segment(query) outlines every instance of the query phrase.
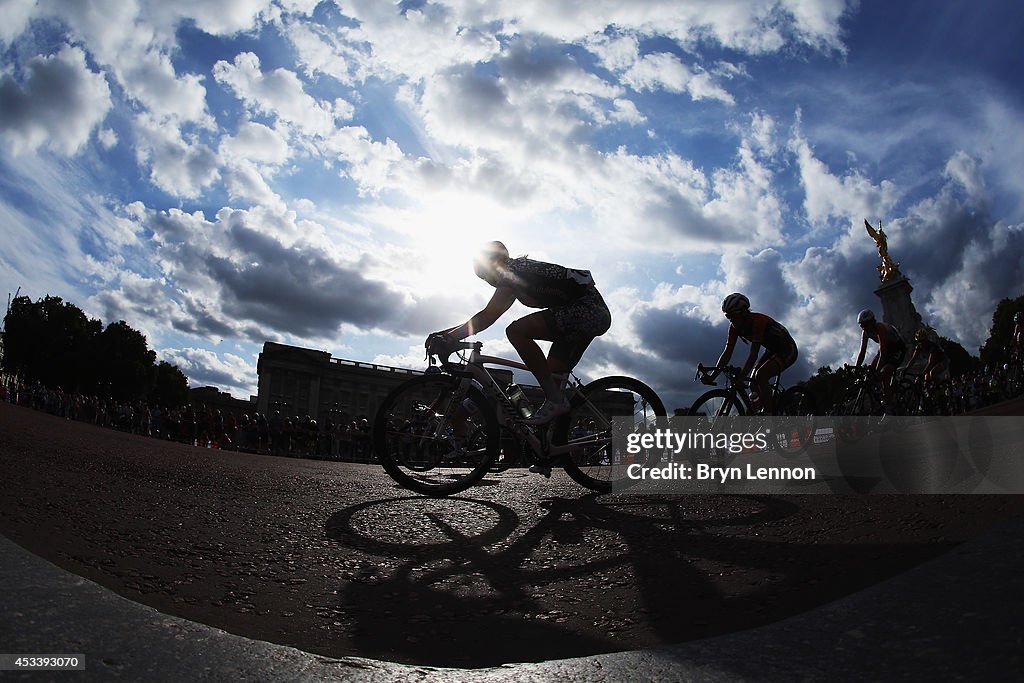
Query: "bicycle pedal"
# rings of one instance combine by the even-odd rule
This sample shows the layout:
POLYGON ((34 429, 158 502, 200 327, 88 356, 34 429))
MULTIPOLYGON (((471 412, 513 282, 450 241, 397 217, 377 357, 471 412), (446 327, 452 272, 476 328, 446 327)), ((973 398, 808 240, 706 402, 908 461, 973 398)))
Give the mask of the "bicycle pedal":
POLYGON ((552 469, 550 465, 540 464, 534 464, 529 467, 529 472, 536 474, 541 474, 546 478, 550 478, 552 469))

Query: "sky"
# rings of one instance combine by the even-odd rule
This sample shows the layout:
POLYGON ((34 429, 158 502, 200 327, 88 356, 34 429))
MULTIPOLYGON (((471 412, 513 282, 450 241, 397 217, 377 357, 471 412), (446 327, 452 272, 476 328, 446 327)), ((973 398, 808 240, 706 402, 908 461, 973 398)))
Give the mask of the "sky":
MULTIPOLYGON (((804 379, 821 366, 854 362, 859 346, 858 310, 872 306, 879 315, 877 253, 863 222, 883 223, 892 257, 913 285, 913 301, 925 322, 977 354, 999 299, 1024 295, 1024 195, 1019 161, 1024 157, 1024 5, 1014 1, 666 0, 555 2, 548 0, 217 0, 0 0, 0 292, 60 296, 107 323, 123 319, 144 334, 159 358, 178 365, 194 386, 214 385, 241 398, 256 394, 258 353, 267 340, 324 350, 339 358, 422 369, 424 336, 465 321, 494 291, 472 273, 471 255, 483 241, 501 239, 514 254, 591 270, 614 315, 611 330, 593 343, 577 370, 585 378, 628 373, 654 386, 670 408, 687 405, 704 387, 692 381, 697 362, 714 363, 726 341, 723 296, 738 290, 792 332, 801 354, 783 382, 804 379)), ((489 352, 514 355, 503 327, 529 310, 518 304, 480 338, 489 352)))

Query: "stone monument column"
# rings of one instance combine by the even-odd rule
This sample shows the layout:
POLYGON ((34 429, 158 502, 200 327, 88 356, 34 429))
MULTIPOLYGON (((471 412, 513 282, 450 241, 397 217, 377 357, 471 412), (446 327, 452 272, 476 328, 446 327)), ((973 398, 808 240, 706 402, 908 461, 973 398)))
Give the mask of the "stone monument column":
POLYGON ((888 254, 887 238, 880 222, 877 230, 865 219, 865 229, 877 246, 880 263, 877 267, 882 285, 874 291, 880 299, 883 307, 883 321, 896 327, 906 342, 911 343, 915 333, 922 322, 921 316, 917 313, 910 296, 913 289, 906 277, 899 271, 899 263, 893 261, 888 254))
POLYGON ((915 333, 922 324, 922 319, 915 307, 910 296, 913 289, 909 281, 905 276, 899 276, 884 282, 874 291, 881 301, 883 311, 882 320, 896 327, 905 341, 912 346, 915 333))

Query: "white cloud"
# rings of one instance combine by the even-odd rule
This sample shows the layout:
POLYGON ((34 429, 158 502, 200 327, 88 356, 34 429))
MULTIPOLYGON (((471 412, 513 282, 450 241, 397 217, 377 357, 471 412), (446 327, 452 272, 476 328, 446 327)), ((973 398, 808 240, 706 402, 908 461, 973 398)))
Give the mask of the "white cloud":
POLYGON ((166 348, 158 350, 158 358, 178 367, 188 377, 191 388, 211 385, 230 392, 237 397, 245 398, 256 394, 257 388, 255 381, 257 374, 255 365, 236 354, 228 353, 219 354, 208 349, 192 347, 178 348, 166 348))
POLYGON ((0 47, 5 43, 10 43, 24 31, 35 10, 36 0, 3 0, 0 4, 0 9, 3 13, 3 20, 0 24, 0 47))
POLYGON ((26 64, 24 81, 20 83, 8 74, 0 74, 0 131, 16 153, 32 151, 43 145, 65 155, 75 154, 86 144, 92 132, 103 120, 111 107, 110 90, 102 74, 91 71, 85 61, 85 54, 80 48, 66 45, 56 55, 32 57, 26 64))
POLYGON ((798 132, 790 139, 789 150, 796 155, 802 183, 805 194, 804 207, 808 220, 814 224, 823 224, 833 218, 860 224, 862 220, 889 215, 901 195, 892 181, 884 180, 876 184, 855 170, 841 178, 833 175, 823 162, 816 158, 809 142, 798 132))
POLYGON ((687 92, 694 100, 713 99, 730 104, 734 104, 734 98, 725 90, 714 83, 710 75, 704 71, 695 71, 686 65, 674 55, 667 53, 656 53, 642 56, 629 67, 622 75, 623 82, 638 90, 647 90, 664 89, 669 92, 680 93, 687 92))
POLYGON ((977 201, 987 198, 987 193, 983 176, 980 171, 978 161, 961 150, 956 153, 947 163, 945 167, 946 176, 958 182, 964 189, 972 200, 977 201))
POLYGON ((177 127, 164 125, 159 121, 145 115, 140 115, 135 119, 134 138, 137 158, 140 164, 150 168, 150 178, 156 186, 174 195, 184 197, 198 197, 202 190, 220 177, 218 158, 208 147, 198 141, 185 139, 177 127))
POLYGON ((225 160, 242 160, 272 167, 280 166, 289 160, 291 153, 287 139, 279 131, 257 122, 246 121, 241 123, 235 135, 222 138, 219 149, 220 157, 225 160))
POLYGON ((245 102, 247 107, 254 112, 273 117, 279 121, 294 125, 302 134, 324 137, 330 135, 335 125, 335 118, 351 116, 350 105, 342 101, 335 103, 320 102, 306 93, 302 82, 294 72, 281 68, 265 73, 261 71, 259 57, 252 53, 242 53, 236 56, 233 63, 218 61, 213 68, 214 77, 220 82, 228 86, 245 102))

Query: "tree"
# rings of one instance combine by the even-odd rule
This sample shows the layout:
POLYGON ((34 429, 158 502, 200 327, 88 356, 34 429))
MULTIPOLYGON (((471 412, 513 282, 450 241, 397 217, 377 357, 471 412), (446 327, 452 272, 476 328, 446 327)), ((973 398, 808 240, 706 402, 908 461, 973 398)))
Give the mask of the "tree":
POLYGON ((0 360, 3 370, 49 387, 79 393, 98 393, 122 400, 148 399, 169 406, 188 404, 188 380, 177 367, 165 362, 156 365, 156 353, 149 349, 145 336, 121 320, 104 327, 100 320, 90 318, 78 307, 57 297, 48 295, 34 302, 27 296, 14 297, 4 321, 4 353, 0 360))
POLYGON ((1006 361, 1009 355, 1007 350, 1010 345, 1014 324, 1013 319, 1015 314, 1024 312, 1024 295, 1013 299, 1006 298, 1000 301, 993 315, 990 335, 980 350, 981 362, 988 366, 1000 365, 1006 361))
POLYGON ((950 373, 953 378, 958 377, 966 373, 971 372, 976 369, 980 362, 977 357, 972 356, 960 343, 944 337, 939 336, 938 341, 948 357, 950 362, 950 373))
POLYGON ((805 390, 818 412, 826 412, 844 399, 852 387, 857 374, 854 367, 849 365, 844 365, 834 372, 830 366, 821 367, 806 383, 805 390))
POLYGON ((103 324, 98 320, 88 318, 78 307, 55 296, 47 296, 35 302, 26 297, 15 297, 4 320, 5 334, 4 370, 17 373, 51 387, 59 387, 69 391, 89 391, 96 384, 95 343, 103 324))
POLYGON ((98 344, 99 364, 103 378, 110 383, 110 393, 113 398, 121 400, 145 399, 156 379, 155 352, 149 349, 144 335, 130 327, 125 321, 122 320, 108 325, 100 335, 98 344))
POLYGON ((150 398, 160 405, 167 407, 177 407, 187 405, 190 401, 188 380, 178 367, 162 360, 156 368, 156 376, 153 389, 150 398))

